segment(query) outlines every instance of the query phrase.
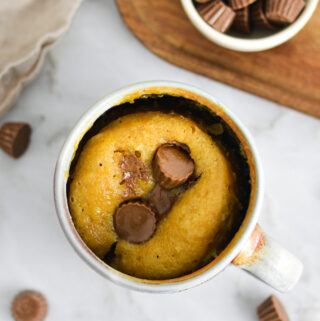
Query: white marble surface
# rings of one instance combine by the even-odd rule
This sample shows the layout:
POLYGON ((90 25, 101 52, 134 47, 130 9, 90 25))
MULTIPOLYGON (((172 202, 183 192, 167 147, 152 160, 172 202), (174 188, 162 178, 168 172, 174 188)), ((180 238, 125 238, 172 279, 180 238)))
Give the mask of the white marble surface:
POLYGON ((52 188, 53 173, 57 155, 68 132, 78 117, 95 101, 110 91, 127 84, 144 80, 165 79, 182 81, 198 86, 218 97, 245 123, 255 137, 265 171, 266 185, 265 199, 260 221, 265 230, 304 261, 305 271, 299 284, 288 294, 278 294, 287 307, 293 321, 309 321, 320 320, 320 261, 319 254, 320 232, 320 121, 176 67, 162 60, 143 47, 125 27, 112 0, 87 0, 80 8, 69 31, 50 54, 39 77, 23 93, 13 109, 1 121, 25 120, 32 124, 34 131, 30 148, 23 158, 14 161, 0 151, 0 320, 11 320, 9 306, 14 295, 24 288, 35 288, 46 294, 50 305, 48 320, 88 321, 111 320, 161 321, 166 320, 223 320, 256 321, 255 309, 258 304, 275 291, 234 267, 228 268, 214 279, 197 288, 176 295, 155 295, 132 292, 118 287, 98 275, 83 262, 72 249, 58 225, 53 203, 52 188))

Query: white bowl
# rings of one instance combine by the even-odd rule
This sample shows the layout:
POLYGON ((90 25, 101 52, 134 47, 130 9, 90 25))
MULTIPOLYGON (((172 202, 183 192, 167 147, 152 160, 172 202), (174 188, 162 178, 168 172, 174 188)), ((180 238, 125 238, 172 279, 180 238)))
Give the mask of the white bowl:
POLYGON ((184 10, 192 23, 204 36, 213 42, 223 47, 237 51, 250 52, 263 51, 278 46, 287 41, 297 34, 305 25, 311 17, 317 6, 319 0, 306 0, 306 5, 297 20, 288 26, 278 31, 255 32, 248 36, 231 35, 222 33, 216 30, 202 19, 195 7, 192 0, 181 0, 184 10))

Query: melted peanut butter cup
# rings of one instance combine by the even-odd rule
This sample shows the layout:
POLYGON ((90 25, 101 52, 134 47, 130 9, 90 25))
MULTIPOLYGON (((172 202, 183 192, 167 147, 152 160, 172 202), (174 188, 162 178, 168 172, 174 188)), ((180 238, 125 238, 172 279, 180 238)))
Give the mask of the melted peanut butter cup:
POLYGON ((157 183, 151 192, 149 196, 149 198, 148 203, 157 216, 157 220, 161 220, 163 218, 168 214, 172 207, 175 201, 175 197, 170 197, 169 194, 168 190, 167 190, 163 188, 157 183))
POLYGON ((189 153, 178 145, 173 143, 165 143, 158 148, 155 154, 153 162, 153 172, 154 176, 157 181, 163 188, 167 189, 171 189, 176 187, 182 184, 187 181, 194 171, 195 167, 194 162, 189 153))
POLYGON ((119 237, 120 238, 129 242, 137 244, 146 242, 151 238, 155 231, 156 227, 156 217, 153 211, 149 207, 144 204, 140 202, 130 202, 121 205, 117 208, 115 213, 113 222, 115 230, 119 237))

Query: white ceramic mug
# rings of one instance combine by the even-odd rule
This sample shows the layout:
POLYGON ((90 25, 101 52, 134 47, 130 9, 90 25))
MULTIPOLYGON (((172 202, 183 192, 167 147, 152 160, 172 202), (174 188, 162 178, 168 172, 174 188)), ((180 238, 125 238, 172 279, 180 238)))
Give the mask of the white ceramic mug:
POLYGON ((261 208, 263 193, 263 175, 256 149, 251 136, 247 130, 233 114, 215 98, 202 90, 185 84, 165 81, 155 81, 134 84, 111 93, 96 103, 79 119, 66 140, 60 154, 57 162, 54 180, 54 195, 57 214, 65 234, 73 247, 83 260, 104 277, 118 284, 135 290, 158 293, 163 292, 176 292, 191 288, 211 279, 230 264, 240 267, 280 291, 288 291, 294 286, 300 277, 303 267, 302 262, 267 236, 261 229, 257 223, 261 208), (109 109, 122 103, 131 101, 147 94, 164 94, 183 97, 197 102, 211 109, 227 123, 237 136, 244 148, 250 169, 251 193, 248 209, 244 219, 238 231, 228 245, 216 259, 193 273, 169 280, 146 280, 133 277, 120 272, 109 266, 97 257, 84 243, 74 226, 69 210, 67 196, 67 185, 69 169, 76 150, 81 139, 99 117, 109 109))

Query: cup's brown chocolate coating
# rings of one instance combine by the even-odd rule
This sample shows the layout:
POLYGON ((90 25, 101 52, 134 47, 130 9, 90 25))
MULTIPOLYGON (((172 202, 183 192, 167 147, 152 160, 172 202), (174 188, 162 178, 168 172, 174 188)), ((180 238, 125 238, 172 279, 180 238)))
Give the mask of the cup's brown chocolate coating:
POLYGON ((168 191, 160 186, 161 185, 157 183, 151 192, 149 196, 148 203, 149 205, 156 214, 157 216, 157 220, 161 220, 163 218, 168 214, 172 207, 175 201, 175 197, 170 197, 168 191))
POLYGON ((235 16, 235 12, 228 6, 220 0, 215 0, 212 2, 203 4, 199 6, 198 10, 203 19, 215 29, 221 32, 226 32, 231 26, 234 20, 235 16))
POLYGON ((289 321, 289 318, 287 313, 285 309, 280 301, 275 295, 272 295, 264 301, 257 309, 257 314, 259 318, 260 321, 289 321))
POLYGON ((153 173, 156 180, 163 188, 167 189, 171 189, 176 187, 182 184, 187 181, 192 174, 194 170, 195 166, 194 162, 190 156, 186 151, 177 145, 170 143, 165 143, 159 147, 156 151, 153 162, 153 173))
POLYGON ((198 3, 205 3, 210 1, 212 0, 194 0, 198 3))
POLYGON ((233 10, 237 10, 247 7, 251 4, 255 2, 257 0, 228 0, 228 2, 233 10))
POLYGON ((253 3, 250 7, 250 9, 253 25, 262 29, 268 29, 272 30, 276 29, 276 27, 270 23, 267 19, 265 15, 264 8, 264 2, 261 0, 257 0, 257 1, 253 3))
POLYGON ((40 293, 32 290, 28 290, 20 293, 16 296, 12 304, 11 309, 12 314, 13 318, 17 321, 43 321, 47 314, 48 309, 48 305, 46 300, 44 296, 40 293))
POLYGON ((238 31, 244 33, 249 33, 251 32, 251 28, 249 12, 249 9, 250 8, 246 7, 236 11, 236 14, 232 27, 233 28, 238 31))
POLYGON ((294 22, 305 6, 305 0, 266 0, 266 15, 267 19, 274 23, 278 25, 286 25, 294 22))
POLYGON ((155 231, 156 227, 156 218, 154 212, 147 206, 141 202, 130 202, 121 205, 116 209, 113 220, 114 228, 117 234, 120 238, 129 242, 137 244, 142 243, 147 241, 151 238, 155 231))
POLYGON ((28 146, 30 141, 31 129, 30 125, 26 123, 17 123, 9 122, 11 123, 6 123, 1 127, 0 132, 0 147, 10 156, 14 158, 18 158, 24 153, 28 146))
POLYGON ((190 150, 189 146, 185 144, 174 140, 175 141, 170 141, 167 143, 172 144, 175 146, 178 146, 179 147, 185 151, 189 154, 190 154, 190 150))

